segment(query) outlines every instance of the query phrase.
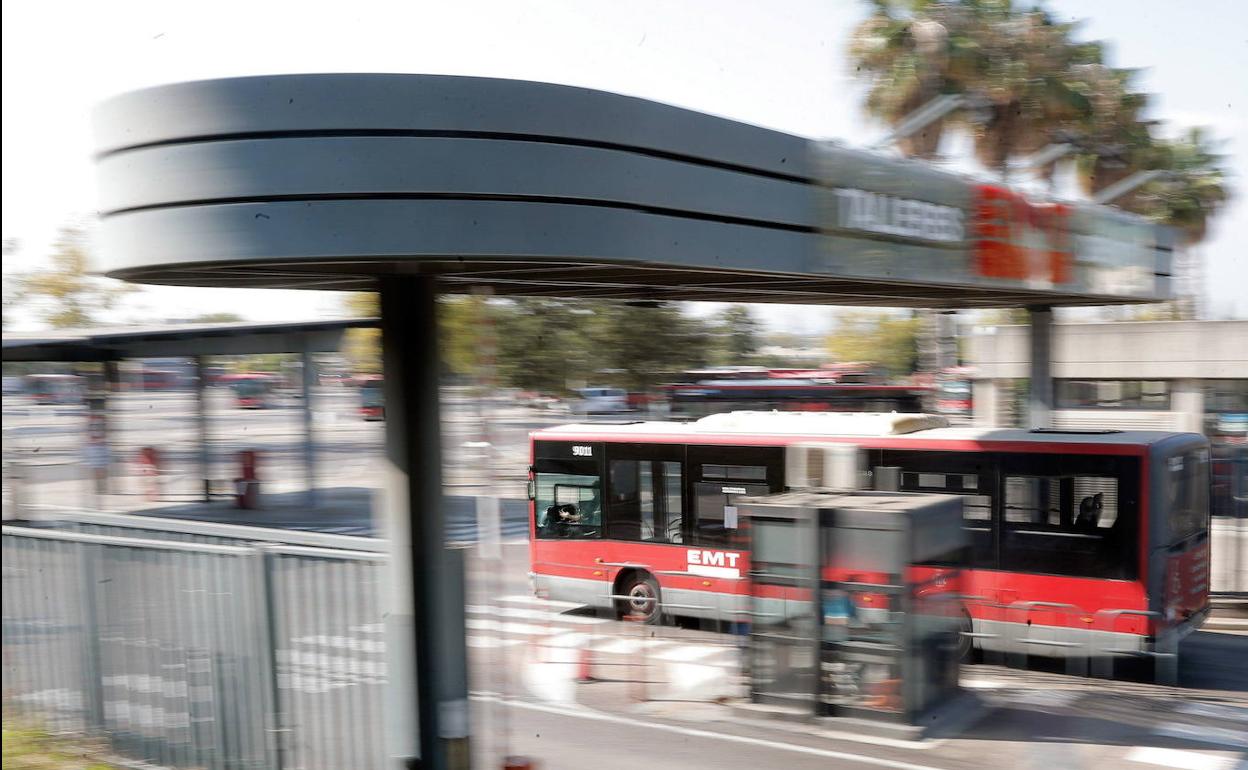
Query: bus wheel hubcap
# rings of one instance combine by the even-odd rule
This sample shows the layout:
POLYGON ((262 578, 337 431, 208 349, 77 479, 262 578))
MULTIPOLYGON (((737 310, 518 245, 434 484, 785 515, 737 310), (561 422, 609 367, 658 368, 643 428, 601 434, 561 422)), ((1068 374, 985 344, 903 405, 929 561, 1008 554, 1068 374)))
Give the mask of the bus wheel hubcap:
POLYGON ((651 614, 654 610, 653 595, 647 584, 639 584, 634 586, 630 592, 630 609, 635 613, 645 615, 651 614))

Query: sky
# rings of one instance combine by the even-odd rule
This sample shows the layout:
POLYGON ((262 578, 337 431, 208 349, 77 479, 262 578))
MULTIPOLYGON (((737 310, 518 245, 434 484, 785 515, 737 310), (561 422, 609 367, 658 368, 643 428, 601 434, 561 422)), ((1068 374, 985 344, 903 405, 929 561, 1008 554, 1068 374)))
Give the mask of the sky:
MULTIPOLYGON (((91 153, 90 111, 95 104, 116 93, 164 83, 217 77, 305 72, 389 72, 457 74, 549 81, 633 95, 816 138, 835 138, 860 147, 881 138, 886 131, 861 116, 864 88, 845 65, 848 33, 869 11, 863 0, 605 2, 601 0, 390 2, 355 0, 351 3, 219 0, 210 4, 114 0, 103 2, 3 4, 3 237, 20 243, 16 256, 5 258, 5 276, 43 265, 59 226, 93 216, 96 192, 91 153)), ((1084 18, 1081 36, 1111 42, 1111 65, 1141 68, 1137 87, 1156 94, 1153 115, 1174 131, 1193 125, 1206 125, 1223 141, 1237 197, 1214 222, 1203 253, 1206 308, 1213 316, 1248 318, 1248 77, 1248 3, 1226 0, 1179 3, 1168 0, 1050 0, 1046 5, 1063 19, 1084 18)), ((325 292, 148 287, 130 296, 112 320, 123 322, 185 317, 210 312, 233 312, 255 322, 300 319, 341 313, 341 295, 325 292)), ((758 305, 759 315, 774 329, 810 334, 828 330, 832 310, 758 305)), ((38 328, 37 320, 20 315, 15 328, 38 328)), ((971 167, 974 162, 955 156, 954 167, 971 167)))

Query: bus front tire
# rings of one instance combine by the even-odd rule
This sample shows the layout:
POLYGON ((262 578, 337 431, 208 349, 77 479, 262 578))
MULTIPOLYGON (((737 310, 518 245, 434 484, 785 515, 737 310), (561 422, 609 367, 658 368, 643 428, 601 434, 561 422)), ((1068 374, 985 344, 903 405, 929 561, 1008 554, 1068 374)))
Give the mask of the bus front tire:
POLYGON ((659 586, 653 576, 646 572, 636 570, 620 582, 617 595, 628 598, 616 599, 616 612, 619 619, 632 618, 648 625, 657 624, 661 617, 659 602, 659 586))

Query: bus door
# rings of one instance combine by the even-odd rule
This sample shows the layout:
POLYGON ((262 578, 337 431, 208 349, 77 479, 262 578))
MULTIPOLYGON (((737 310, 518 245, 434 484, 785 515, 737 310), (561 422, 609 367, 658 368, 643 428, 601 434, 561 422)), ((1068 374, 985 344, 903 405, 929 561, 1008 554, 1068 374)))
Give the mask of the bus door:
POLYGON ((742 497, 763 495, 784 491, 783 450, 778 447, 740 447, 690 446, 688 452, 689 494, 692 514, 687 523, 688 544, 686 571, 703 576, 706 590, 722 594, 747 595, 747 552, 749 539, 739 515, 737 501, 742 497))
MULTIPOLYGON (((684 494, 684 464, 685 446, 680 444, 637 444, 606 443, 606 505, 604 513, 604 533, 598 558, 610 565, 636 565, 651 573, 661 585, 669 582, 660 573, 683 571, 685 567, 686 523, 684 494)), ((609 571, 613 578, 623 566, 614 566, 609 571)))
POLYGON ((957 452, 922 450, 884 450, 872 453, 871 464, 900 468, 900 491, 955 494, 963 498, 963 527, 970 545, 963 580, 963 605, 977 633, 990 633, 984 623, 1006 619, 1001 606, 1018 600, 1017 591, 998 585, 999 560, 998 556, 999 524, 995 502, 998 498, 998 455, 984 452, 957 452))
POLYGON ((1160 591, 1153 585, 1150 593, 1169 626, 1196 621, 1209 605, 1210 559, 1209 527, 1210 455, 1208 445, 1190 445, 1158 458, 1161 493, 1152 507, 1154 539, 1150 544, 1150 564, 1163 566, 1163 574, 1152 578, 1161 581, 1160 591))

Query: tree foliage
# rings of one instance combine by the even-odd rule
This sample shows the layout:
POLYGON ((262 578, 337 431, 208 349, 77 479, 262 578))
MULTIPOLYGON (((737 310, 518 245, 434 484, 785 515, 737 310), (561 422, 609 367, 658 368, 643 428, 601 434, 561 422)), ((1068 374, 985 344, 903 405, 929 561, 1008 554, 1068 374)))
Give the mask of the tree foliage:
POLYGON ((827 349, 836 363, 869 362, 882 366, 894 377, 907 375, 915 372, 918 355, 918 339, 921 321, 916 315, 898 316, 868 311, 850 311, 840 317, 832 334, 827 338, 827 349))
MULTIPOLYGON (((1133 87, 1134 70, 1107 66, 1102 42, 1076 40, 1077 23, 1062 23, 1041 7, 1024 7, 1013 0, 873 0, 874 11, 853 33, 848 55, 858 75, 869 82, 865 110, 891 126, 938 95, 953 94, 965 97, 965 106, 897 144, 905 155, 927 158, 935 155, 947 126, 960 125, 972 134, 976 155, 984 165, 1004 174, 1012 163, 1052 143, 1072 145, 1079 178, 1087 193, 1096 193, 1142 169, 1163 169, 1172 174, 1116 201, 1116 205, 1181 229, 1189 245, 1204 238, 1208 221, 1228 200, 1223 157, 1214 152, 1204 132, 1197 129, 1176 141, 1155 137, 1156 122, 1145 115, 1150 98, 1133 87)), ((1050 178, 1057 160, 1040 172, 1050 178)))
MULTIPOLYGON (((662 303, 643 306, 620 302, 534 298, 489 300, 479 296, 452 296, 439 299, 440 346, 446 375, 474 381, 486 374, 497 385, 559 395, 585 385, 614 385, 636 391, 646 391, 684 368, 706 364, 712 334, 706 323, 685 315, 676 306, 662 303)), ((355 372, 370 373, 381 371, 380 337, 376 329, 349 330, 343 349, 355 372)), ((358 294, 346 301, 350 315, 374 316, 379 310, 375 294, 358 294)))
POLYGON ((16 278, 17 301, 23 302, 33 300, 35 315, 53 328, 80 328, 98 325, 101 320, 101 313, 114 307, 120 298, 126 294, 138 290, 133 286, 93 275, 90 271, 90 263, 85 231, 80 226, 65 226, 53 246, 49 267, 16 278))
POLYGON ((757 353, 761 343, 762 331, 761 325, 747 306, 738 304, 733 304, 721 311, 715 320, 714 327, 716 364, 748 364, 757 353))

